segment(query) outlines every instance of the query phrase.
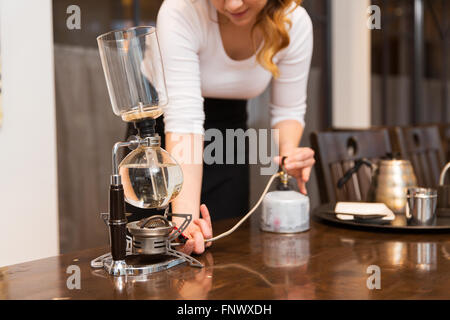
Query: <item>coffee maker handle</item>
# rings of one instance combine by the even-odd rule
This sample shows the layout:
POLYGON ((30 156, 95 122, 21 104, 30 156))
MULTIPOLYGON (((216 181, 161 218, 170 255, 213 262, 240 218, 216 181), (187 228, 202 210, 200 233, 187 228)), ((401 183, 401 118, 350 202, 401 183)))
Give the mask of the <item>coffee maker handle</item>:
POLYGON ((441 172, 439 180, 439 185, 442 186, 444 185, 445 176, 447 172, 450 167, 450 162, 448 162, 445 166, 441 172))
POLYGON ((362 165, 366 165, 370 167, 372 171, 376 170, 377 166, 374 163, 367 159, 363 158, 364 159, 359 159, 355 161, 355 165, 347 171, 344 174, 338 181, 336 186, 340 189, 343 187, 352 176, 355 173, 359 170, 362 165))

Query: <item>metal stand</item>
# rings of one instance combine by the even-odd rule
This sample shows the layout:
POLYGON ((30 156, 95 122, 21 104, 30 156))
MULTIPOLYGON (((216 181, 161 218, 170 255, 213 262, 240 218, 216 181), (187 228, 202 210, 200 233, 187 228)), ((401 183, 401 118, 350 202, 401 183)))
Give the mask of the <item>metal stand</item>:
MULTIPOLYGON (((171 242, 182 233, 192 219, 191 215, 185 214, 168 214, 166 209, 165 217, 160 216, 165 219, 169 215, 186 218, 180 228, 170 234, 163 236, 149 237, 133 235, 133 238, 127 237, 126 255, 124 260, 113 260, 111 253, 104 254, 91 261, 91 268, 103 268, 110 274, 116 276, 141 276, 165 270, 186 262, 191 266, 196 267, 204 267, 199 261, 192 257, 174 249, 171 247, 180 244, 171 242)), ((107 226, 109 226, 109 213, 102 213, 101 216, 107 226)), ((130 227, 134 227, 138 222, 132 222, 126 225, 130 227)))
POLYGON ((103 268, 110 274, 116 276, 140 276, 168 269, 185 262, 194 267, 204 267, 199 261, 181 252, 171 249, 180 243, 171 242, 179 237, 192 220, 192 216, 188 214, 169 214, 167 206, 164 216, 155 216, 143 219, 138 222, 127 223, 125 211, 124 193, 121 176, 119 173, 118 152, 120 148, 127 147, 133 150, 139 146, 160 146, 160 137, 154 131, 155 119, 145 119, 135 123, 139 135, 130 137, 127 142, 117 142, 114 146, 112 152, 112 172, 110 184, 110 198, 109 213, 102 213, 101 217, 109 229, 111 252, 103 255, 91 261, 91 268, 103 268), (180 217, 185 219, 178 229, 167 219, 169 215, 180 217), (127 229, 131 232, 132 239, 125 234, 127 229))
POLYGON ((121 276, 125 275, 132 276, 141 276, 165 270, 186 262, 191 266, 196 267, 203 267, 203 265, 197 260, 192 257, 168 247, 166 254, 150 255, 135 255, 130 252, 126 257, 125 260, 114 261, 110 253, 105 254, 91 261, 91 268, 103 268, 110 274, 116 276, 121 276), (145 260, 153 260, 150 264, 145 260))

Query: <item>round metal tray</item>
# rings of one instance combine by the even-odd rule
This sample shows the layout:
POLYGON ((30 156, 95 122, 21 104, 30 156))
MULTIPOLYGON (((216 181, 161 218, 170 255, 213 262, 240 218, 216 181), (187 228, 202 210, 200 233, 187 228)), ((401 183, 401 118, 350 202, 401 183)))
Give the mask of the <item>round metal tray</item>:
POLYGON ((319 220, 348 227, 366 229, 374 231, 391 231, 414 232, 450 232, 450 211, 440 210, 433 225, 421 226, 423 225, 408 225, 404 214, 397 214, 395 219, 392 221, 386 221, 382 222, 379 220, 339 220, 334 212, 335 203, 328 203, 320 206, 313 210, 313 216, 319 220), (439 216, 444 215, 446 216, 439 216))

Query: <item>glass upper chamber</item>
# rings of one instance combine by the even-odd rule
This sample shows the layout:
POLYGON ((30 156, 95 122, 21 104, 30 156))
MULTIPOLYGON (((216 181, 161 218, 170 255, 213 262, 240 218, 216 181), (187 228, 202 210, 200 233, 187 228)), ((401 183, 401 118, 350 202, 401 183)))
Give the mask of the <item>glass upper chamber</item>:
POLYGON ((145 118, 157 118, 163 113, 162 107, 167 104, 167 94, 164 77, 163 66, 155 27, 142 26, 119 31, 112 31, 97 37, 101 60, 114 113, 119 116, 125 121, 134 121, 145 118))
POLYGON ((158 146, 140 146, 124 158, 119 166, 119 172, 122 178, 122 183, 124 188, 125 200, 130 204, 140 208, 161 208, 167 206, 181 191, 183 180, 183 176, 181 168, 168 152, 158 146))
POLYGON ((180 193, 183 181, 183 176, 181 168, 173 158, 165 150, 160 147, 160 137, 154 134, 154 122, 148 120, 157 118, 163 114, 162 108, 168 102, 162 61, 155 27, 142 26, 123 30, 105 33, 97 38, 101 59, 109 94, 114 113, 127 122, 134 122, 140 133, 141 142, 148 138, 149 143, 142 144, 124 158, 118 167, 124 189, 125 199, 130 204, 143 209, 152 208, 164 208, 180 193))

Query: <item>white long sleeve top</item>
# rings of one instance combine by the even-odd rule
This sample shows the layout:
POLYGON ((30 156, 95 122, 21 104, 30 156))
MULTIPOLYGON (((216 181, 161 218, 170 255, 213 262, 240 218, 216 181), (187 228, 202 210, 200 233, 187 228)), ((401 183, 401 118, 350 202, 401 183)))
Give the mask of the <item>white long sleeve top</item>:
POLYGON ((255 54, 246 60, 232 60, 225 51, 222 42, 218 22, 218 13, 209 0, 165 0, 160 8, 157 19, 157 32, 163 63, 169 102, 164 108, 165 132, 192 133, 204 134, 203 124, 205 117, 203 109, 203 97, 233 99, 251 99, 261 94, 272 80, 270 107, 271 126, 283 120, 292 119, 296 120, 304 126, 304 117, 306 109, 307 83, 313 47, 313 39, 312 22, 305 9, 299 6, 288 15, 293 25, 289 30, 290 41, 289 46, 275 54, 273 61, 279 69, 280 75, 277 79, 272 78, 272 74, 258 63, 255 54))

